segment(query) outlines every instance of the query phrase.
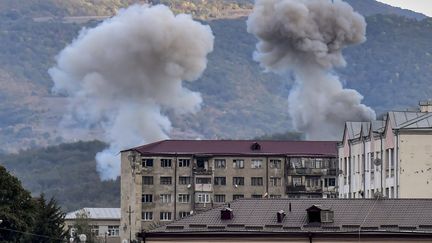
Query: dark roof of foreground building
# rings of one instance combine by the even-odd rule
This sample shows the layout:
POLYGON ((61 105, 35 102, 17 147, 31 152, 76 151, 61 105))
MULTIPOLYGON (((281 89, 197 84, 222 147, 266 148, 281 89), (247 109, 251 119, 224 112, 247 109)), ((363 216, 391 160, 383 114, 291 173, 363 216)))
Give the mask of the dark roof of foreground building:
POLYGON ((136 151, 144 155, 172 155, 176 154, 181 155, 227 155, 250 156, 270 155, 311 156, 326 156, 333 157, 337 155, 337 141, 264 141, 242 140, 164 140, 161 141, 126 150, 127 151, 131 150, 136 151))
POLYGON ((150 235, 165 232, 163 234, 212 232, 227 233, 241 232, 256 233, 303 233, 307 232, 330 233, 347 233, 351 232, 357 234, 361 232, 368 233, 395 233, 424 234, 432 236, 432 199, 240 199, 230 203, 229 207, 232 209, 233 218, 226 220, 221 219, 221 211, 226 206, 217 208, 179 220, 149 231, 150 235), (333 211, 333 222, 309 223, 307 209, 315 210, 318 209, 333 211), (277 213, 280 209, 284 211, 286 215, 281 222, 278 222, 277 213))

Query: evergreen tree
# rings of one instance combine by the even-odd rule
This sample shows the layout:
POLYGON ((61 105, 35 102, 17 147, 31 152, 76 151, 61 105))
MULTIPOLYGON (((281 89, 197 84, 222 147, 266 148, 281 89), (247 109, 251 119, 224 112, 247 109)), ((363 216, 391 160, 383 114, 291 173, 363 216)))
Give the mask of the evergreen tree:
POLYGON ((53 243, 60 242, 67 238, 67 231, 64 230, 64 225, 65 213, 61 211, 61 207, 57 204, 56 200, 52 198, 48 201, 45 198, 44 194, 41 194, 39 198, 35 199, 36 209, 35 218, 35 222, 32 233, 36 235, 32 237, 32 242, 37 243, 53 243))
POLYGON ((8 173, 4 167, 0 166, 0 218, 2 222, 0 225, 0 242, 28 242, 28 234, 34 221, 34 212, 35 208, 30 193, 23 188, 20 181, 15 177, 8 173))

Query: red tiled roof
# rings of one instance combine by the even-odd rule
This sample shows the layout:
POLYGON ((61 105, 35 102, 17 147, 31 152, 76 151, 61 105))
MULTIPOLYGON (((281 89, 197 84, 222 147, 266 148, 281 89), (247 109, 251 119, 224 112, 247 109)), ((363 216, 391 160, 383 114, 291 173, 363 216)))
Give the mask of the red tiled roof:
POLYGON ((242 140, 164 140, 161 141, 141 146, 130 149, 146 155, 171 155, 175 154, 194 155, 242 155, 246 156, 267 155, 289 155, 293 156, 297 155, 324 156, 334 157, 337 156, 337 141, 264 141, 242 140), (251 148, 254 143, 258 143, 260 148, 261 149, 253 150, 251 148))

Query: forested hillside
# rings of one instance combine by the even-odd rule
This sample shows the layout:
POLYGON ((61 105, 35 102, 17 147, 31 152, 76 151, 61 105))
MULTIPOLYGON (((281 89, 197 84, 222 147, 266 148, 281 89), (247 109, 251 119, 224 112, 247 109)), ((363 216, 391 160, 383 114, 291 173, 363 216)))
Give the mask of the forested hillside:
POLYGON ((84 207, 120 207, 120 187, 119 178, 115 181, 105 181, 101 182, 96 171, 96 163, 94 159, 96 153, 103 149, 106 145, 97 141, 90 142, 80 142, 69 144, 63 144, 56 146, 38 149, 26 150, 20 151, 18 154, 0 155, 0 164, 7 168, 12 174, 20 179, 24 188, 32 192, 33 196, 39 196, 40 193, 44 192, 47 198, 54 197, 58 200, 64 211, 69 211, 84 207))
MULTIPOLYGON (((252 58, 256 40, 246 32, 245 18, 208 21, 216 37, 214 52, 210 54, 207 68, 201 80, 188 84, 190 89, 201 92, 204 100, 202 110, 195 115, 186 117, 171 116, 175 129, 172 136, 178 138, 186 137, 223 138, 250 138, 290 130, 287 97, 291 84, 289 75, 283 77, 264 72, 252 58)), ((29 19, 0 21, 0 82, 2 86, 0 93, 0 144, 4 150, 17 150, 21 148, 43 146, 73 139, 91 139, 100 136, 97 132, 93 133, 73 134, 65 140, 63 131, 58 131, 58 125, 67 108, 67 103, 65 97, 55 97, 51 93, 52 82, 47 73, 47 69, 54 64, 54 56, 77 35, 82 25, 57 22, 34 22, 29 19)), ((432 32, 431 19, 417 20, 395 15, 375 15, 367 18, 368 25, 367 40, 364 44, 350 48, 345 51, 348 67, 337 70, 348 87, 358 89, 365 97, 365 103, 376 109, 378 113, 391 109, 417 105, 418 100, 432 98, 430 82, 432 75, 432 32)), ((98 23, 92 22, 90 26, 98 23)))

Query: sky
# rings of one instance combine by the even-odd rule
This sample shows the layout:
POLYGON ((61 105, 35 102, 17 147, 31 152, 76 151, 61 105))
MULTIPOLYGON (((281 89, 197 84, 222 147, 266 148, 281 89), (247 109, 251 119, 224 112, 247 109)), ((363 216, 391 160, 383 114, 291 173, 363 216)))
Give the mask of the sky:
POLYGON ((384 3, 394 6, 400 7, 405 9, 409 9, 416 12, 422 13, 428 16, 432 17, 432 0, 376 0, 384 3))

